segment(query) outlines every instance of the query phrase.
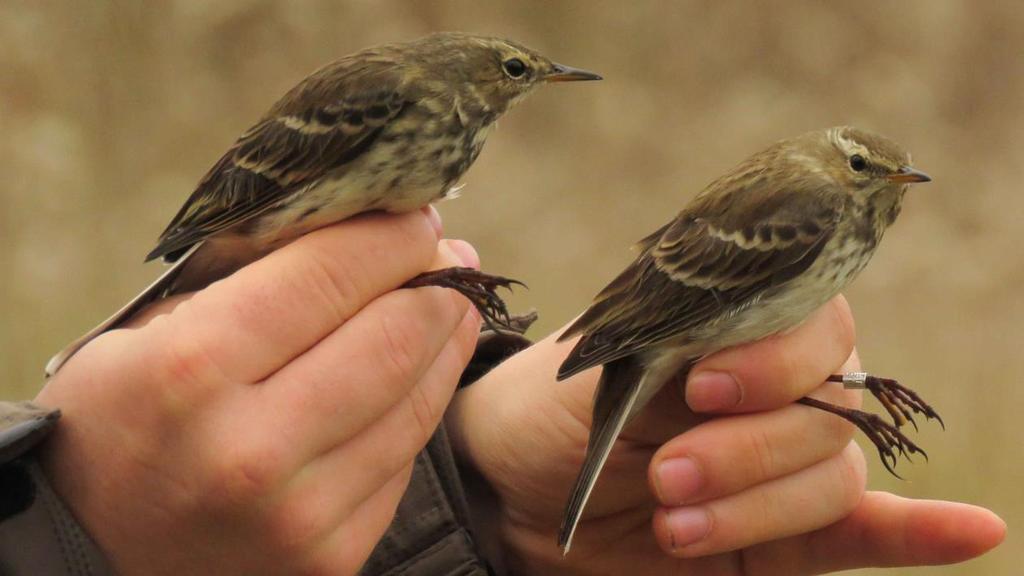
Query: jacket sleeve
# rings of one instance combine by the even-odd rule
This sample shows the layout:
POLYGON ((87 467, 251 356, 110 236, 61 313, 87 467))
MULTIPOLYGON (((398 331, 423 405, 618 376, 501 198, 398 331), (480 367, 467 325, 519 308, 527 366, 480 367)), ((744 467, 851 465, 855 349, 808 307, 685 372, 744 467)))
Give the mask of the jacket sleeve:
POLYGON ((27 402, 0 402, 0 574, 15 576, 107 576, 113 574, 99 550, 50 487, 32 454, 32 450, 49 435, 59 419, 60 411, 46 409, 27 402))

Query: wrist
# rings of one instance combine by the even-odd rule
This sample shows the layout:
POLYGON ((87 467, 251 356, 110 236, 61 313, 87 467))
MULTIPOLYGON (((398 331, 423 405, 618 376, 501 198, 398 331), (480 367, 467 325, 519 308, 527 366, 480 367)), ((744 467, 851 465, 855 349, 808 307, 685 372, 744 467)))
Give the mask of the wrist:
POLYGON ((545 466, 546 458, 524 458, 524 453, 538 455, 545 444, 543 438, 537 439, 534 434, 549 434, 522 416, 532 408, 523 402, 525 382, 520 380, 517 387, 511 386, 502 370, 485 376, 471 386, 457 392, 446 415, 446 426, 465 487, 477 539, 488 558, 494 559, 500 574, 519 575, 572 574, 555 543, 553 527, 557 525, 556 509, 560 512, 562 504, 531 485, 530 478, 550 478, 550 474, 526 471, 535 466, 545 466))

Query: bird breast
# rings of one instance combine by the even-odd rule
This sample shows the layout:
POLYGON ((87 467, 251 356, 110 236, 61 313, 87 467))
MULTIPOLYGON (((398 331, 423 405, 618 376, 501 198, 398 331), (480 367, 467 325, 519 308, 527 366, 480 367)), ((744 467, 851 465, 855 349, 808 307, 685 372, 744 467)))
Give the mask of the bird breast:
POLYGON ((363 155, 346 164, 344 168, 317 181, 296 192, 277 209, 264 214, 254 227, 263 244, 278 244, 308 232, 366 211, 381 210, 398 213, 414 210, 445 197, 476 158, 486 139, 490 126, 464 127, 453 110, 435 115, 432 109, 415 106, 385 128, 363 155))

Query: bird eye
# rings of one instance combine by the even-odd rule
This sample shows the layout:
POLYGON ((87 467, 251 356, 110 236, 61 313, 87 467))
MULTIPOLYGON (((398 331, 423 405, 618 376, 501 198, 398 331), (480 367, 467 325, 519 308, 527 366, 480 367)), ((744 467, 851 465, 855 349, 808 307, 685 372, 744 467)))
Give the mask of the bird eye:
POLYGON ((502 65, 505 72, 512 78, 520 78, 525 74, 527 67, 523 61, 517 58, 511 58, 511 59, 504 61, 502 65))
POLYGON ((851 169, 857 172, 861 172, 867 167, 867 163, 863 156, 855 154, 850 157, 849 162, 851 169))

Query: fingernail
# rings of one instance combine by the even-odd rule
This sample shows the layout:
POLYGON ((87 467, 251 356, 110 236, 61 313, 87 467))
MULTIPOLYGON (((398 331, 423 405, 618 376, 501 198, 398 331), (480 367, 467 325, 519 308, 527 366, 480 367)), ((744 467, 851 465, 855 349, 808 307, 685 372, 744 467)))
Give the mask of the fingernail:
POLYGON ((439 212, 431 205, 427 205, 422 209, 428 220, 432 226, 438 239, 443 238, 443 224, 439 212))
POLYGON ((688 457, 666 459, 657 466, 657 493, 660 503, 669 506, 678 506, 691 499, 700 489, 703 481, 701 472, 695 461, 688 457))
POLYGON ((671 508, 665 515, 666 528, 671 540, 671 549, 676 550, 691 545, 702 540, 709 534, 711 527, 711 520, 706 510, 702 507, 671 508))
POLYGON ((730 373, 707 371, 692 375, 688 380, 685 393, 687 404, 696 412, 709 412, 725 410, 739 405, 742 399, 742 392, 738 383, 730 373))
POLYGON ((480 268, 480 262, 478 254, 471 244, 465 241, 456 239, 451 239, 444 241, 464 266, 476 269, 480 268))

